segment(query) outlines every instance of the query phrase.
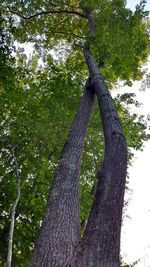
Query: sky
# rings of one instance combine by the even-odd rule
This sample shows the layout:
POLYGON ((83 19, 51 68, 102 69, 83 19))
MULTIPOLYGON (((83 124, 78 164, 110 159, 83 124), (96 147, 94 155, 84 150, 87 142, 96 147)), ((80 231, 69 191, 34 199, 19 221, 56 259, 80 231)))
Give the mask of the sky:
MULTIPOLYGON (((135 155, 132 166, 129 169, 129 187, 132 191, 131 198, 129 205, 127 209, 127 214, 130 218, 125 219, 123 224, 122 231, 122 254, 127 263, 131 263, 136 260, 141 259, 137 266, 138 267, 150 267, 150 159, 150 141, 145 143, 144 152, 136 152, 135 155)), ((140 91, 141 82, 134 82, 132 88, 125 87, 122 92, 132 92, 136 93, 137 100, 144 104, 136 111, 140 114, 144 114, 145 115, 150 114, 150 88, 146 88, 145 91, 140 91)), ((127 0, 127 5, 130 9, 134 10, 136 5, 141 1, 135 0, 127 0)), ((150 10, 150 1, 146 5, 146 10, 150 10)), ((150 73, 150 59, 147 66, 150 73)))
MULTIPOLYGON (((150 178, 150 166, 149 162, 150 146, 150 141, 145 142, 144 151, 142 152, 136 150, 132 166, 129 169, 129 187, 131 191, 130 200, 126 213, 130 218, 125 219, 123 223, 122 234, 122 253, 127 262, 132 262, 140 258, 141 260, 137 267, 150 267, 150 178), (149 249, 149 256, 146 254, 149 249), (144 260, 148 262, 145 265, 144 260)), ((150 114, 150 107, 149 103, 150 99, 150 88, 145 89, 145 91, 140 91, 140 84, 137 82, 135 82, 132 88, 124 88, 121 92, 136 92, 137 98, 138 101, 144 104, 136 111, 140 114, 144 114, 145 115, 150 114)))
MULTIPOLYGON (((140 0, 127 0, 127 7, 128 7, 134 11, 135 10, 135 6, 140 3, 140 0)), ((146 6, 146 10, 150 10, 150 1, 148 0, 147 1, 146 6)))

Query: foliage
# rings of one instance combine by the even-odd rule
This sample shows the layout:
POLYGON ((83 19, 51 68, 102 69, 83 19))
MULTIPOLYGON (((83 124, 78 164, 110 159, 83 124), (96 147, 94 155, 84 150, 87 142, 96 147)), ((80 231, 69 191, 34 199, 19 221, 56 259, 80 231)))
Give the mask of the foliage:
MULTIPOLYGON (((27 1, 23 3, 22 2, 10 1, 8 10, 15 14, 20 14, 21 23, 17 24, 14 34, 17 39, 22 42, 29 40, 34 42, 41 53, 44 53, 43 48, 51 49, 56 48, 63 40, 67 44, 73 46, 77 43, 80 44, 84 43, 85 41, 90 43, 95 57, 99 63, 100 59, 105 61, 105 68, 102 72, 106 79, 114 82, 119 78, 127 81, 132 78, 135 79, 140 79, 142 74, 139 68, 141 62, 145 61, 148 55, 149 45, 148 26, 145 22, 148 13, 144 11, 144 1, 141 1, 141 4, 137 6, 135 13, 125 7, 125 0, 115 0, 111 1, 107 0, 99 1, 81 1, 75 0, 77 1, 51 1, 47 3, 46 1, 27 1), (96 31, 95 36, 90 37, 87 35, 88 29, 88 24, 86 19, 83 15, 83 11, 78 7, 85 6, 91 10, 96 23, 96 31), (27 19, 22 19, 22 17, 29 18, 27 19)), ((80 51, 77 49, 76 53, 79 61, 83 62, 83 57, 80 51)), ((2 5, 6 6, 5 0, 2 5)))

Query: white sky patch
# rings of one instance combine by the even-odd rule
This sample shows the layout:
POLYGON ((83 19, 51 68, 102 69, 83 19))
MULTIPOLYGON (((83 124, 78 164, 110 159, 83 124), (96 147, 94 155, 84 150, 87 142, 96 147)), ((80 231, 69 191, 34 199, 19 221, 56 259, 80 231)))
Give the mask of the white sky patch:
MULTIPOLYGON (((127 0, 127 7, 134 11, 135 10, 135 6, 140 3, 140 0, 127 0)), ((147 10, 149 10, 150 12, 150 1, 148 0, 147 0, 146 9, 147 10)))
MULTIPOLYGON (((150 267, 150 159, 150 141, 145 142, 145 147, 143 151, 136 151, 133 163, 129 170, 129 187, 132 191, 132 196, 131 200, 127 209, 127 213, 131 219, 125 219, 124 224, 122 228, 122 254, 127 263, 131 263, 139 259, 141 259, 139 263, 135 266, 140 267, 150 267)), ((134 82, 132 88, 126 87, 121 89, 121 93, 129 92, 132 93, 136 93, 136 99, 144 104, 139 107, 140 108, 136 108, 136 113, 146 115, 150 114, 150 88, 146 88, 145 91, 140 91, 141 86, 141 82, 134 82)), ((127 6, 133 10, 135 10, 135 5, 141 2, 138 0, 127 0, 127 6)), ((146 10, 150 10, 150 0, 146 5, 146 10)), ((148 64, 148 70, 150 73, 150 61, 148 64)), ((132 111, 135 112, 135 110, 132 111)))
MULTIPOLYGON (((141 259, 139 263, 135 266, 140 267, 150 267, 150 165, 149 161, 150 149, 150 141, 147 141, 143 151, 135 151, 135 154, 132 166, 129 167, 129 183, 128 187, 132 190, 131 200, 127 209, 127 214, 130 218, 125 219, 122 229, 122 254, 124 259, 127 263, 131 263, 139 259, 141 259)), ((140 81, 134 81, 132 87, 125 86, 120 89, 120 91, 114 92, 115 96, 118 93, 136 93, 136 100, 143 104, 139 107, 130 107, 131 113, 133 112, 141 115, 145 115, 145 117, 150 114, 150 88, 145 88, 145 90, 140 90, 142 82, 140 81)), ((150 59, 146 67, 150 73, 150 59)))
POLYGON ((145 147, 144 152, 136 152, 134 161, 132 165, 129 169, 129 173, 130 179, 129 186, 133 191, 131 200, 127 209, 127 213, 130 217, 130 219, 126 219, 122 231, 122 253, 127 255, 126 257, 127 261, 132 262, 140 258, 141 258, 141 262, 136 266, 141 267, 146 267, 150 266, 150 253, 148 258, 147 256, 147 262, 149 259, 148 265, 144 266, 143 260, 145 252, 150 246, 150 195, 149 191, 150 187, 150 178, 149 180, 150 172, 149 156, 150 146, 150 142, 148 142, 145 147))
MULTIPOLYGON (((150 156, 150 141, 146 141, 144 145, 144 151, 135 151, 135 155, 134 157, 132 166, 130 166, 128 171, 129 175, 129 183, 128 187, 130 188, 132 192, 130 201, 126 213, 130 218, 125 218, 122 229, 122 246, 121 253, 124 259, 128 263, 132 263, 137 260, 141 259, 139 263, 135 266, 140 267, 150 267, 150 165, 149 160, 150 156)), ((140 91, 142 81, 134 81, 132 87, 125 86, 121 87, 119 91, 117 90, 113 92, 114 96, 120 93, 132 93, 136 94, 136 100, 143 104, 139 107, 129 107, 131 113, 135 113, 141 115, 145 115, 146 118, 150 113, 150 88, 145 88, 145 90, 140 91)), ((150 73, 150 59, 146 67, 150 73)), ((128 193, 126 197, 128 200, 128 193)))

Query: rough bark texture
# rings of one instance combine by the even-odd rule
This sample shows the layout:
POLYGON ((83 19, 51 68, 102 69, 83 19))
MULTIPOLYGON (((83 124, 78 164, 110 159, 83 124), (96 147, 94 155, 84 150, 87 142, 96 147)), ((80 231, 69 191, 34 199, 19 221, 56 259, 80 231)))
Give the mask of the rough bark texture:
POLYGON ((79 180, 80 174, 80 164, 84 141, 84 139, 86 132, 95 97, 93 93, 86 89, 82 99, 76 116, 75 117, 73 124, 62 152, 60 162, 58 166, 56 174, 54 178, 52 187, 50 191, 49 196, 45 217, 43 221, 39 238, 37 240, 30 267, 63 267, 68 266, 79 242, 80 214, 80 208, 79 210, 80 200, 79 180))
POLYGON ((92 82, 96 92, 100 108, 101 115, 105 139, 105 155, 103 165, 98 172, 98 183, 96 192, 89 218, 83 237, 79 245, 71 265, 73 267, 77 266, 80 267, 119 267, 120 243, 120 237, 123 203, 125 187, 125 183, 127 164, 127 150, 126 143, 118 118, 117 114, 113 106, 112 99, 109 92, 106 87, 101 74, 100 74, 96 65, 88 48, 85 45, 84 49, 84 53, 91 77, 92 82))

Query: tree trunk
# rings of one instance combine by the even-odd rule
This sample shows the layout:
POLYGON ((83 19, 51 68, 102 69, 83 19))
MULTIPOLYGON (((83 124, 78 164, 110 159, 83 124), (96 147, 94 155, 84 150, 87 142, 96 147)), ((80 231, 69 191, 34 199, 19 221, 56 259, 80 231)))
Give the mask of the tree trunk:
POLYGON ((17 160, 15 154, 14 156, 14 151, 12 150, 14 164, 15 164, 16 171, 17 185, 17 191, 16 198, 12 206, 11 213, 11 219, 9 233, 8 243, 8 247, 7 258, 6 267, 11 267, 12 265, 12 261, 13 245, 14 232, 15 224, 15 216, 16 210, 20 197, 20 179, 19 168, 17 160))
POLYGON ((62 152, 60 160, 49 195, 47 207, 44 220, 43 221, 39 237, 36 243, 30 267, 63 267, 68 266, 68 261, 69 263, 79 242, 80 234, 80 194, 79 186, 80 168, 80 164, 86 131, 88 126, 90 116, 95 97, 94 93, 86 89, 85 91, 77 113, 62 152))
POLYGON ((89 218, 83 237, 77 250, 71 265, 72 267, 76 266, 81 267, 119 267, 120 243, 120 237, 122 214, 125 185, 127 162, 127 148, 126 143, 118 118, 117 114, 114 108, 111 96, 95 63, 87 46, 84 46, 84 53, 91 77, 91 80, 96 92, 99 104, 102 121, 105 140, 105 153, 103 165, 97 175, 98 179, 98 183, 96 192, 89 218))

